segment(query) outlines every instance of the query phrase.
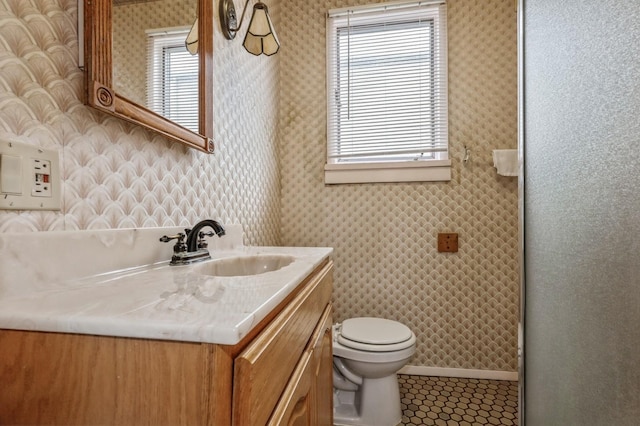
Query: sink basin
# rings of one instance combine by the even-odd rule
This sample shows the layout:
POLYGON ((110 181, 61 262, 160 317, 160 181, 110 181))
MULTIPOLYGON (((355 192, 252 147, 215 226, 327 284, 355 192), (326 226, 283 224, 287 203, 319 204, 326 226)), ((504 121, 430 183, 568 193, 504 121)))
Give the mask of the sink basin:
POLYGON ((278 270, 292 263, 295 258, 289 255, 266 254, 260 255, 243 256, 226 259, 215 260, 200 264, 194 267, 195 272, 205 275, 229 277, 234 276, 248 276, 261 274, 278 270))

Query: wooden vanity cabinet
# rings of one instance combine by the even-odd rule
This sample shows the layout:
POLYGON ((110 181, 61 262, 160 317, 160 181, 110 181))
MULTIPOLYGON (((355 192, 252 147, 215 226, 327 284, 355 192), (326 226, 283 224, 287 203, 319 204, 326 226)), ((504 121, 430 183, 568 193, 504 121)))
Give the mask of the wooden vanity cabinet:
POLYGON ((239 343, 233 346, 10 330, 0 330, 0 424, 129 425, 283 425, 332 425, 332 356, 331 319, 332 263, 329 259, 321 265, 239 343))

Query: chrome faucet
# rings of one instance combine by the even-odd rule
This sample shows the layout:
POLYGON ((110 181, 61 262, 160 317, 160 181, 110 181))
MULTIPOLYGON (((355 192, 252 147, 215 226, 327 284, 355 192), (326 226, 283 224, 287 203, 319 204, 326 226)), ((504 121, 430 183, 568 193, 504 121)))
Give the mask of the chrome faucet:
POLYGON ((160 238, 160 242, 168 242, 175 239, 177 241, 173 248, 174 253, 170 263, 172 265, 185 265, 210 259, 211 257, 207 249, 208 245, 204 237, 216 235, 220 237, 226 234, 222 225, 215 220, 207 219, 199 222, 191 229, 185 229, 185 233, 181 233, 171 236, 166 235, 160 238), (214 232, 203 232, 202 229, 206 227, 211 227, 214 232), (186 244, 184 240, 186 236, 186 244))

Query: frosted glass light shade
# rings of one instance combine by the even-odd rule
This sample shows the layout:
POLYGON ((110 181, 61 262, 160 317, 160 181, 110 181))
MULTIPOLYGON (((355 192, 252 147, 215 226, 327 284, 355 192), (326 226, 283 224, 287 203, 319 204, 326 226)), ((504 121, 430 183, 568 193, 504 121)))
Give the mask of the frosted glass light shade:
POLYGON ((278 52, 280 44, 276 34, 266 6, 264 3, 259 2, 254 5, 253 12, 247 33, 243 42, 243 45, 247 51, 255 55, 259 55, 264 54, 269 56, 278 52))
POLYGON ((198 18, 196 18, 195 21, 190 30, 185 41, 186 50, 187 49, 191 55, 196 55, 198 52, 198 46, 199 42, 198 35, 199 37, 198 30, 198 18))

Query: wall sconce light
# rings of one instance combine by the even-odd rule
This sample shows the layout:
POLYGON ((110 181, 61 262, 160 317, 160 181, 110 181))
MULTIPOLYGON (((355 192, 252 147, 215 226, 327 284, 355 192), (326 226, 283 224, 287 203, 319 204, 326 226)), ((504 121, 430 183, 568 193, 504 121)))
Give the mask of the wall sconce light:
POLYGON ((196 55, 198 52, 199 41, 198 36, 198 18, 196 18, 195 21, 190 30, 185 41, 185 46, 188 52, 192 55, 196 55))
MULTIPOLYGON (((267 6, 259 0, 253 7, 253 13, 243 43, 244 48, 250 53, 257 55, 265 54, 269 56, 278 52, 280 44, 268 12, 267 6)), ((220 0, 219 5, 219 14, 221 22, 222 31, 225 37, 230 40, 235 38, 237 32, 241 26, 250 0, 246 1, 241 18, 238 24, 233 0, 220 0)))

